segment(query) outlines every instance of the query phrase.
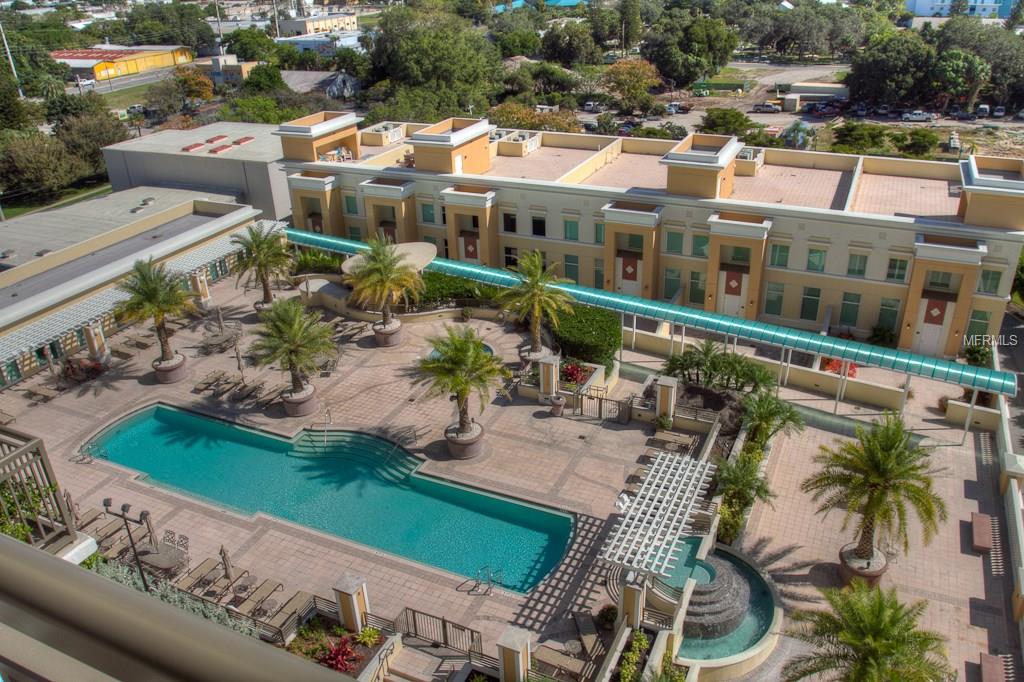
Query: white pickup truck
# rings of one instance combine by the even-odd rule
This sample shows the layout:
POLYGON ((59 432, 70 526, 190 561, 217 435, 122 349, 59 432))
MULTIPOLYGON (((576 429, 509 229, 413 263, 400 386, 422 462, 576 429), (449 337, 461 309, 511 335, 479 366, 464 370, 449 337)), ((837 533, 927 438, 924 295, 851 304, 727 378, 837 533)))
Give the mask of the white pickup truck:
POLYGON ((906 112, 902 114, 902 121, 907 122, 931 122, 935 120, 935 114, 930 113, 919 110, 915 110, 910 112, 906 112))

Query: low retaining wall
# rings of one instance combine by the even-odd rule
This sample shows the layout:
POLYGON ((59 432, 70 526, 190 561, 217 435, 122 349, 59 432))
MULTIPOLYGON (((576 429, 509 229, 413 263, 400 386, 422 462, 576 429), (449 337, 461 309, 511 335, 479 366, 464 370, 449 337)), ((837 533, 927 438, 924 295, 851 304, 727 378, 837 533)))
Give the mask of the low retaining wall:
POLYGON ((968 411, 971 411, 971 426, 984 431, 997 432, 1000 427, 1000 411, 997 409, 979 406, 975 406, 972 411, 969 403, 963 401, 950 399, 947 403, 946 414, 946 421, 963 428, 968 415, 968 411))

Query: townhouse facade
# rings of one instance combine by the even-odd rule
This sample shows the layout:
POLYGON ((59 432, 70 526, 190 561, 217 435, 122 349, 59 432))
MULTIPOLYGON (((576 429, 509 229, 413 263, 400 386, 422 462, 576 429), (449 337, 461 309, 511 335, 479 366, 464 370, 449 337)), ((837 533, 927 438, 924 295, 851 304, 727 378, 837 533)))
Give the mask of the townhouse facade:
POLYGON ((747 147, 734 137, 696 134, 674 141, 500 129, 481 119, 450 119, 433 125, 390 121, 359 131, 357 117, 351 113, 323 112, 279 126, 295 227, 363 241, 379 231, 399 242, 421 240, 437 244, 440 255, 496 267, 513 266, 523 251, 538 250, 568 278, 580 284, 803 329, 882 341, 928 355, 955 356, 967 338, 998 334, 1024 236, 1024 160, 977 156, 951 163, 747 147))

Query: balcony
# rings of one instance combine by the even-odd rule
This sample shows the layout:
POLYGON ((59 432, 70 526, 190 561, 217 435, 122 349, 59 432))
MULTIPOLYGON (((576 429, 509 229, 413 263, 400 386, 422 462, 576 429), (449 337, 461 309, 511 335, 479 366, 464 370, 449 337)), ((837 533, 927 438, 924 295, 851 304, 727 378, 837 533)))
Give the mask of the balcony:
POLYGON ((313 191, 321 193, 326 193, 334 188, 336 179, 335 176, 328 176, 324 177, 311 175, 301 171, 300 173, 290 174, 287 177, 289 187, 293 189, 297 189, 313 191))
POLYGON ((408 198, 414 194, 415 186, 414 182, 388 178, 374 178, 360 183, 364 196, 376 197, 393 200, 400 200, 408 198))
POLYGON ((986 245, 984 241, 919 233, 916 235, 914 251, 916 258, 944 262, 980 266, 982 260, 988 253, 986 245))
POLYGON ((640 226, 652 228, 656 227, 660 222, 662 207, 654 205, 615 201, 604 205, 602 209, 606 221, 615 223, 640 226))
POLYGON ((484 187, 459 186, 446 188, 440 192, 446 205, 457 206, 462 206, 472 208, 489 208, 494 204, 496 196, 496 192, 484 187))
POLYGON ((711 233, 719 236, 747 238, 761 241, 765 240, 774 222, 769 218, 761 216, 728 212, 716 212, 708 218, 711 233))

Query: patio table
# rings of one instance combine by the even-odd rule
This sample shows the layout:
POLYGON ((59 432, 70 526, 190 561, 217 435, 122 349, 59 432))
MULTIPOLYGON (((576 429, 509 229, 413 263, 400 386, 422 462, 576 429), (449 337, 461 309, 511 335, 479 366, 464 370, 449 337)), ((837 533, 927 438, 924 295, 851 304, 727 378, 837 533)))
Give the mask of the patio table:
POLYGON ((152 568, 163 571, 170 570, 180 565, 184 562, 186 557, 184 552, 176 547, 172 547, 168 545, 164 545, 159 547, 147 547, 139 549, 138 554, 140 562, 152 568))

